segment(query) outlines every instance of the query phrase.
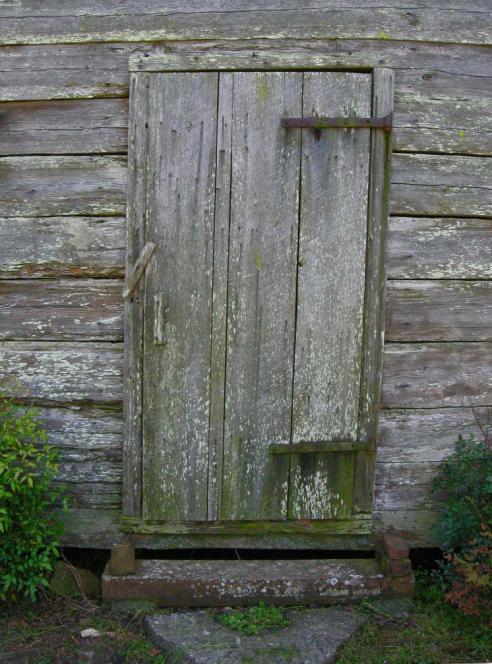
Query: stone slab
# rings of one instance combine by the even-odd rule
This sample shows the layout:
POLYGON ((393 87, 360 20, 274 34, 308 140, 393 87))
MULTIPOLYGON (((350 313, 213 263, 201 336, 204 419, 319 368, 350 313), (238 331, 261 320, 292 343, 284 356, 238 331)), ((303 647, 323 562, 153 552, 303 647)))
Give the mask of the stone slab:
POLYGON ((175 664, 283 664, 329 664, 335 661, 339 649, 365 621, 365 617, 351 608, 332 608, 290 610, 285 613, 291 621, 287 627, 269 631, 257 636, 247 636, 219 624, 209 612, 202 610, 180 612, 167 615, 155 615, 146 617, 146 627, 151 641, 175 664))
POLYGON ((183 560, 137 560, 135 575, 113 576, 108 565, 102 579, 103 601, 114 604, 124 600, 146 600, 162 607, 181 607, 244 606, 256 604, 260 600, 279 605, 307 604, 324 605, 379 595, 385 590, 386 580, 374 559, 319 560, 223 560, 203 561, 183 560))

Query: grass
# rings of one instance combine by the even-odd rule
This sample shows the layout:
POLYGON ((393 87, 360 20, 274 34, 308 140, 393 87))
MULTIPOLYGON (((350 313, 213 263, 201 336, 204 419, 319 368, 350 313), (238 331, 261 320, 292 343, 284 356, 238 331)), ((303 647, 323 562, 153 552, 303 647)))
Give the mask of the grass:
POLYGON ((445 602, 443 592, 429 574, 419 573, 417 577, 417 591, 413 610, 404 618, 394 619, 373 609, 370 602, 363 604, 362 609, 367 611, 371 616, 368 622, 353 639, 346 644, 341 653, 337 664, 444 664, 472 662, 490 662, 492 658, 492 631, 485 621, 464 615, 445 602))
POLYGON ((81 599, 57 598, 46 596, 35 604, 28 602, 13 606, 0 603, 0 654, 6 657, 6 662, 29 662, 29 664, 77 664, 88 661, 86 653, 94 650, 94 664, 171 664, 147 639, 144 632, 143 623, 144 614, 140 611, 135 613, 113 614, 103 609, 96 603, 81 599), (81 630, 92 628, 100 632, 100 637, 81 638, 81 630))
POLYGON ((216 619, 223 625, 247 635, 257 635, 267 630, 276 629, 287 626, 289 622, 281 608, 265 604, 264 602, 260 602, 258 606, 254 606, 246 609, 236 609, 217 614, 216 619))

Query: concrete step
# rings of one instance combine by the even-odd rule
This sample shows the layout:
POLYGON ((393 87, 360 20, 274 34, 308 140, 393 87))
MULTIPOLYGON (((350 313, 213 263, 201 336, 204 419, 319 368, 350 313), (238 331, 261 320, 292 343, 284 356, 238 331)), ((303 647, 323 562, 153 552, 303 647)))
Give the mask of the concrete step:
POLYGON ((380 595, 386 588, 386 580, 374 559, 332 559, 310 560, 201 560, 137 560, 135 573, 123 576, 112 575, 108 564, 102 578, 102 593, 104 602, 112 604, 145 601, 163 607, 185 607, 242 606, 257 604, 260 600, 279 605, 293 605, 297 604, 328 605, 337 602, 353 601, 363 597, 380 595))

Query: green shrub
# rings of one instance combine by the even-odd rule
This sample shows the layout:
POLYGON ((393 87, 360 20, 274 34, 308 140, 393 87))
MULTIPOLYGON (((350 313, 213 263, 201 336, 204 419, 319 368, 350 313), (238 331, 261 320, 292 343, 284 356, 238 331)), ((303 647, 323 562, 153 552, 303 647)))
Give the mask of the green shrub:
POLYGON ((441 575, 447 585, 446 600, 469 615, 489 614, 492 618, 492 453, 488 440, 478 441, 472 436, 465 438, 460 436, 456 444, 454 452, 441 465, 433 484, 433 490, 442 500, 435 528, 435 533, 445 555, 445 561, 441 567, 441 575))
POLYGON ((22 407, 3 397, 0 401, 0 600, 14 600, 27 595, 34 601, 40 588, 49 585, 48 578, 59 555, 59 541, 62 531, 62 526, 54 511, 61 492, 52 482, 58 471, 59 453, 47 443, 47 437, 40 425, 36 409, 22 407))

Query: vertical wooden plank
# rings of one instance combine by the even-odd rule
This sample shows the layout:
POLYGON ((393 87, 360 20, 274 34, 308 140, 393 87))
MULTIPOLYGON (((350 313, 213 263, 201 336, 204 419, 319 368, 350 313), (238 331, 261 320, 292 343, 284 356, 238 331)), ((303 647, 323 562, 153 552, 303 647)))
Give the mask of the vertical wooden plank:
MULTIPOLYGON (((122 510, 124 515, 133 516, 141 516, 142 470, 142 333, 143 309, 143 281, 137 287, 132 297, 125 302, 124 345, 125 362, 124 367, 124 403, 125 421, 123 455, 123 483, 122 510)), ((146 201, 146 180, 148 137, 148 107, 150 74, 131 74, 130 83, 129 150, 128 161, 127 227, 126 275, 129 275, 138 256, 143 247, 145 235, 146 201)))
POLYGON ((230 73, 219 73, 219 82, 215 201, 213 287, 212 329, 211 340, 210 414, 209 455, 208 514, 210 521, 218 518, 220 498, 222 487, 223 436, 224 432, 224 403, 227 300, 227 282, 229 237, 231 170, 232 107, 234 74, 230 73))
MULTIPOLYGON (((303 130, 298 283, 292 434, 293 442, 337 440, 357 441, 364 297, 370 131, 365 129, 331 130, 303 130)), ((353 473, 349 472, 352 463, 339 453, 317 454, 310 462, 293 454, 291 461, 291 489, 289 499, 289 516, 299 518, 332 518, 351 510, 353 473), (299 478, 305 476, 301 468, 308 463, 314 476, 310 486, 317 493, 307 501, 302 499, 303 491, 299 478), (336 481, 332 469, 338 465, 342 476, 349 473, 350 485, 341 477, 336 481), (329 488, 337 495, 335 500, 328 500, 329 488)), ((348 116, 369 116, 371 108, 371 76, 366 74, 306 72, 304 76, 303 115, 348 116)))
POLYGON ((207 496, 209 453, 210 360, 211 334, 213 244, 218 78, 216 72, 202 73, 166 73, 153 75, 150 104, 150 120, 155 131, 150 153, 148 181, 153 191, 147 205, 147 225, 146 240, 156 243, 155 259, 148 266, 146 277, 144 336, 144 442, 143 449, 144 479, 143 516, 147 519, 178 521, 206 521, 208 514, 207 496), (154 295, 162 294, 165 320, 162 345, 154 345, 153 307, 154 295))
POLYGON ((232 147, 233 151, 227 328, 226 385, 223 485, 221 515, 223 519, 265 519, 286 518, 289 458, 272 460, 267 452, 271 443, 289 443, 293 360, 300 155, 300 132, 286 130, 280 127, 281 115, 298 116, 301 111, 301 90, 302 74, 289 72, 234 73, 232 147))
POLYGON ((351 498, 353 491, 355 460, 355 455, 351 452, 332 452, 334 453, 304 454, 292 455, 292 466, 290 491, 291 499, 289 514, 289 519, 343 519, 350 518, 352 513, 352 502, 351 498))
MULTIPOLYGON (((359 440, 371 442, 374 446, 373 450, 358 452, 357 457, 354 490, 354 512, 371 512, 373 503, 373 491, 376 457, 376 445, 381 388, 382 358, 384 335, 384 311, 386 267, 386 237, 389 209, 391 170, 391 133, 373 130, 371 137, 371 149, 367 246, 366 285, 364 315, 364 328, 359 419, 359 440)), ((393 91, 394 83, 392 70, 385 68, 376 68, 373 72, 372 116, 384 116, 393 111, 393 91)))

